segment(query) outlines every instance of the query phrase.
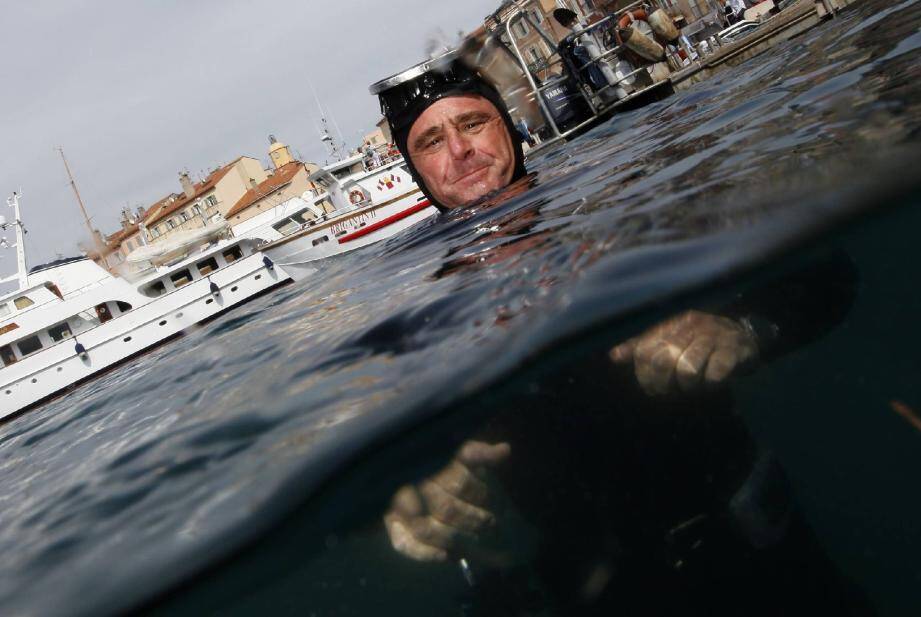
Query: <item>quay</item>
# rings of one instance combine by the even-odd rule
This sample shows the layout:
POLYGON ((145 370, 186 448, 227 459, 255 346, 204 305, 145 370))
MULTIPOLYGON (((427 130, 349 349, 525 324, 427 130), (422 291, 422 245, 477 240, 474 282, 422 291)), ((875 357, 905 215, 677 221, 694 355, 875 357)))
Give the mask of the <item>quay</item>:
POLYGON ((839 11, 859 0, 802 0, 765 21, 758 29, 742 39, 718 48, 714 53, 695 61, 690 65, 672 73, 670 80, 673 90, 678 91, 686 89, 694 84, 707 79, 725 68, 736 66, 766 51, 777 44, 797 36, 816 26, 823 21, 832 17, 839 11))

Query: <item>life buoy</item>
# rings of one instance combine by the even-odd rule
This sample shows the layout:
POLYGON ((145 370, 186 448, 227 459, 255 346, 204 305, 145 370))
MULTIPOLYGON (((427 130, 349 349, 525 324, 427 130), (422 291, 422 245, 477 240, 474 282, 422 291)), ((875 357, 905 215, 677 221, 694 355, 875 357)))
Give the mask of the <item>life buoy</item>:
MULTIPOLYGON (((630 27, 635 21, 642 21, 647 22, 648 16, 647 12, 643 8, 639 8, 632 11, 625 12, 619 19, 617 23, 617 28, 615 28, 615 40, 618 46, 624 46, 624 40, 619 30, 630 27)), ((636 58, 629 58, 632 61, 636 58)))
POLYGON ((352 204, 358 204, 364 200, 364 195, 362 191, 358 189, 353 189, 349 194, 349 199, 352 204))

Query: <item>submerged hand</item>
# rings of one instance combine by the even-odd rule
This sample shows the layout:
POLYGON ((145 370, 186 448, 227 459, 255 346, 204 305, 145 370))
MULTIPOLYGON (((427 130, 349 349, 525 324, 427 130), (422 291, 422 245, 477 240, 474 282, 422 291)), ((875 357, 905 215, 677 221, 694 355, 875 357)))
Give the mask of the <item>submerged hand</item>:
POLYGON ((632 363, 640 386, 649 395, 664 395, 678 388, 683 391, 691 391, 703 385, 717 385, 738 370, 754 362, 758 356, 758 347, 754 336, 749 329, 732 319, 695 311, 688 311, 664 322, 612 349, 609 354, 614 362, 620 364, 632 363))
POLYGON ((404 485, 395 494, 384 520, 391 543, 396 550, 406 556, 421 561, 445 561, 449 552, 465 541, 475 541, 478 532, 495 524, 495 516, 489 509, 489 492, 485 477, 489 468, 497 466, 510 456, 510 447, 508 443, 489 444, 477 441, 466 441, 445 469, 416 485, 404 485))

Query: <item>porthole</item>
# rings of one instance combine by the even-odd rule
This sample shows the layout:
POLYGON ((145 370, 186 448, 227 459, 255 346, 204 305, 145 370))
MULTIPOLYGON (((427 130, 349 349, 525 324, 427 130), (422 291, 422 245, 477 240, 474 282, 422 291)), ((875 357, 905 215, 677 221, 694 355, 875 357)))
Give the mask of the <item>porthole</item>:
POLYGON ((5 394, 9 395, 13 393, 12 392, 11 390, 7 390, 6 389, 5 394))
POLYGON ((132 337, 130 336, 128 336, 123 339, 123 342, 130 342, 132 339, 132 337))
POLYGON ((37 378, 32 378, 31 381, 32 384, 37 383, 37 378))
POLYGON ((63 367, 59 366, 57 368, 57 372, 61 372, 63 369, 63 367))
POLYGON ((213 298, 208 298, 207 300, 206 298, 205 304, 210 304, 214 301, 213 298))
POLYGON ((184 313, 180 312, 175 315, 176 318, 180 318, 184 315, 182 314, 184 313))
POLYGON ((165 320, 163 320, 159 322, 160 327, 161 326, 163 326, 167 324, 167 321, 165 320))
POLYGON ((254 280, 259 280, 263 277, 262 276, 261 274, 257 274, 256 276, 255 274, 254 280))
POLYGON ((232 286, 230 290, 232 292, 234 292, 238 290, 238 287, 236 286, 232 286))

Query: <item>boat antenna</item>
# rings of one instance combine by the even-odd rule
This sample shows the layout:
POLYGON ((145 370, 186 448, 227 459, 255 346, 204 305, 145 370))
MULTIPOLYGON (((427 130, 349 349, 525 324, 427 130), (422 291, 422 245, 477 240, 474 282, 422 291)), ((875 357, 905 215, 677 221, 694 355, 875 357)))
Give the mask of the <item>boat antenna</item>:
MULTIPOLYGON (((10 223, 5 222, 5 217, 0 217, 0 229, 6 230, 9 227, 15 227, 16 235, 16 240, 15 247, 17 251, 17 274, 0 279, 0 283, 10 282, 18 279, 19 290, 28 288, 28 272, 25 253, 24 235, 25 231, 21 221, 19 199, 21 196, 21 188, 19 192, 14 192, 7 200, 7 204, 14 209, 14 221, 10 223)), ((0 243, 3 248, 10 246, 4 237, 0 243)))
MULTIPOLYGON (((338 161, 342 161, 342 153, 339 145, 336 144, 335 140, 330 134, 325 112, 311 80, 307 80, 314 97, 316 104, 320 113, 320 140, 326 145, 329 150, 331 155, 338 161)), ((341 131, 340 134, 340 141, 345 142, 341 138, 341 131)))
POLYGON ((92 225, 83 201, 81 197, 74 179, 65 156, 62 147, 57 148, 60 154, 72 188, 77 200, 84 219, 85 224, 96 249, 100 259, 105 267, 106 263, 104 251, 99 238, 92 225))

